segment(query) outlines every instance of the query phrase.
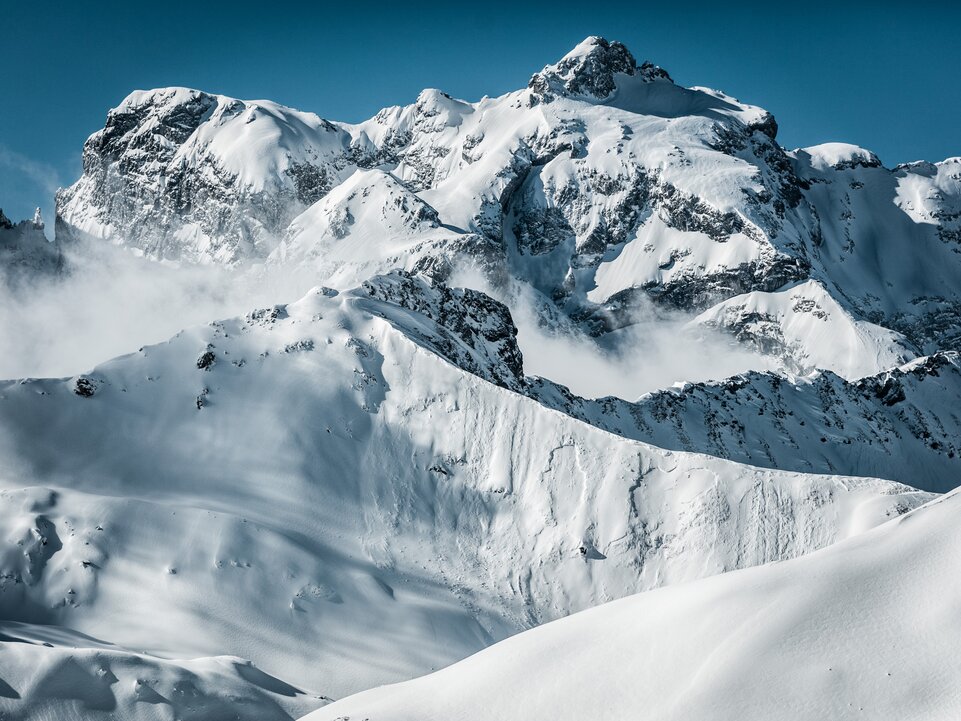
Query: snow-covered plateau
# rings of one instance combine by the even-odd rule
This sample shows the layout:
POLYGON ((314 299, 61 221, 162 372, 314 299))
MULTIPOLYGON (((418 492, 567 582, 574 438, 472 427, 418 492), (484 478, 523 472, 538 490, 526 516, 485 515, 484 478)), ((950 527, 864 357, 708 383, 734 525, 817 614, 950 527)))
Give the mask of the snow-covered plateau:
POLYGON ((185 88, 137 90, 121 101, 83 147, 83 176, 58 193, 54 240, 39 216, 15 225, 0 213, 0 367, 14 369, 0 385, 0 718, 27 719, 493 719, 953 719, 961 716, 956 535, 961 475, 961 158, 887 167, 869 150, 839 142, 793 150, 780 147, 773 115, 718 91, 677 85, 665 69, 636 59, 622 44, 591 36, 516 92, 468 103, 434 89, 359 124, 339 123, 264 100, 245 101, 185 88))

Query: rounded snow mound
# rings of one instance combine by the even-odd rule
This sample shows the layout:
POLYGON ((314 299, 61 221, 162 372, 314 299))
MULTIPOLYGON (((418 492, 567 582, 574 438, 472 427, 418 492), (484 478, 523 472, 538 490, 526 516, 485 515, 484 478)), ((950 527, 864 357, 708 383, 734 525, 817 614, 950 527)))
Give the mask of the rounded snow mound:
POLYGON ((819 170, 836 169, 846 169, 858 167, 880 167, 881 163, 878 157, 871 151, 852 144, 837 142, 829 142, 796 150, 798 157, 806 157, 811 166, 819 170))

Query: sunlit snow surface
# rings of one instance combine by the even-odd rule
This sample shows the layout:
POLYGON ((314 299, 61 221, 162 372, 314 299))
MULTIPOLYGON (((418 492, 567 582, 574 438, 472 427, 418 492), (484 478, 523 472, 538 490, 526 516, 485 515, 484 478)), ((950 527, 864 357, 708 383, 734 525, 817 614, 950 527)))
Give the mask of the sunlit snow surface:
POLYGON ((362 718, 370 721, 515 720, 543 719, 612 721, 632 718, 741 720, 746 718, 797 721, 885 718, 925 721, 950 721, 961 707, 961 691, 957 684, 957 642, 961 629, 958 614, 961 495, 956 492, 872 531, 799 559, 723 575, 623 599, 520 634, 447 669, 421 679, 360 694, 308 716, 309 721, 362 718))
POLYGON ((47 244, 41 219, 15 225, 0 216, 0 378, 0 411, 0 716, 22 719, 291 719, 343 698, 317 719, 956 718, 954 514, 961 462, 961 255, 961 159, 885 168, 872 152, 843 142, 787 151, 778 146, 773 116, 716 90, 679 87, 660 67, 637 63, 624 46, 590 37, 519 91, 471 103, 431 90, 353 126, 263 101, 244 101, 180 87, 132 92, 85 144, 83 177, 58 194, 57 243, 47 244))
POLYGON ((456 354, 483 376, 519 383, 486 342, 473 349, 458 335, 427 317, 442 295, 423 282, 383 277, 364 290, 338 294, 317 289, 299 302, 184 331, 172 340, 101 366, 78 379, 6 382, 0 388, 0 474, 5 488, 0 501, 7 537, 2 612, 9 619, 66 626, 127 648, 175 658, 228 654, 249 658, 271 675, 333 697, 440 668, 518 630, 634 592, 804 553, 877 524, 931 497, 891 482, 760 470, 705 456, 666 451, 608 434, 452 365, 435 353, 456 354), (372 297, 375 291, 423 312, 372 297))

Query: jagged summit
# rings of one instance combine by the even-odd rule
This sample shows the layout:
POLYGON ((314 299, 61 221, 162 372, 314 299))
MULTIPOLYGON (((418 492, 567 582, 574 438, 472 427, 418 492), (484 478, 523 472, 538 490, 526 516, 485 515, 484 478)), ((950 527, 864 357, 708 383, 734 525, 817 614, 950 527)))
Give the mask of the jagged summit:
POLYGON ((916 165, 888 171, 871 152, 838 142, 787 152, 776 142, 777 124, 771 113, 712 89, 676 85, 662 68, 638 61, 622 43, 591 36, 531 78, 530 87, 469 103, 428 88, 405 106, 388 107, 358 124, 333 122, 267 101, 243 101, 184 88, 137 91, 125 98, 84 146, 84 176, 57 196, 58 232, 107 240, 158 260, 207 264, 281 263, 314 274, 315 280, 344 290, 391 268, 436 269, 443 278, 463 265, 478 266, 491 283, 512 279, 531 287, 584 329, 601 335, 629 323, 639 301, 685 313, 725 310, 721 329, 788 360, 822 358, 821 348, 797 328, 811 322, 822 331, 843 315, 887 330, 870 334, 874 350, 828 366, 848 378, 877 372, 904 357, 902 340, 874 342, 902 335, 919 354, 961 348, 961 294, 958 290, 961 194, 955 163, 916 165), (802 312, 826 304, 793 286, 812 280, 837 302, 836 314, 802 312))
POLYGON ((610 42, 602 37, 590 36, 580 43, 557 63, 548 66, 530 78, 529 87, 538 99, 547 103, 556 96, 590 96, 600 99, 608 98, 616 90, 615 78, 617 74, 640 77, 645 83, 660 80, 672 81, 669 74, 661 68, 647 62, 639 66, 630 51, 619 41, 610 42))

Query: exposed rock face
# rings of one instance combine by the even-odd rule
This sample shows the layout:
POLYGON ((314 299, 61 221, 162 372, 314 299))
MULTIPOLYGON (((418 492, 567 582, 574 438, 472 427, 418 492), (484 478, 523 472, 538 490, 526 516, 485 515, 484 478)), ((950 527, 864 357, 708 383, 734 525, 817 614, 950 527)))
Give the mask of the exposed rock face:
POLYGON ((662 447, 729 458, 751 465, 804 472, 870 475, 899 480, 930 491, 943 492, 955 487, 961 474, 961 420, 955 410, 961 402, 961 363, 956 352, 927 357, 852 383, 826 371, 792 382, 777 374, 754 372, 716 382, 686 384, 682 387, 648 394, 633 404, 613 397, 594 401, 574 397, 564 388, 539 379, 532 382, 530 393, 549 406, 620 435, 649 442, 662 447))
POLYGON ((400 270, 389 275, 377 277, 364 283, 362 288, 371 298, 421 314, 437 324, 437 332, 433 336, 417 338, 455 365, 503 387, 519 391, 526 387, 522 354, 516 343, 517 330, 507 307, 481 292, 468 289, 452 289, 442 284, 431 286, 422 279, 400 270))
POLYGON ((108 239, 158 259, 234 263, 265 257, 276 243, 276 237, 301 210, 327 193, 350 163, 345 156, 350 137, 343 131, 313 115, 294 111, 268 102, 249 103, 184 88, 171 88, 133 93, 108 115, 105 127, 86 141, 83 156, 84 175, 78 183, 58 194, 58 230, 67 235, 75 233, 108 239))

